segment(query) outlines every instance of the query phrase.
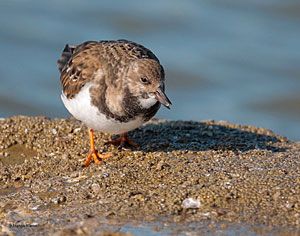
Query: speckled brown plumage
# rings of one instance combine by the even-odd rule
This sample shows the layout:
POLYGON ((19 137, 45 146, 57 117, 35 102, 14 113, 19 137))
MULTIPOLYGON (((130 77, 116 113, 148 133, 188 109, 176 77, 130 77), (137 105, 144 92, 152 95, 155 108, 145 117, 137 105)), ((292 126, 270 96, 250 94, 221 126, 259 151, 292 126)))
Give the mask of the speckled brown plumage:
MULTIPOLYGON (((100 111, 109 117, 122 122, 128 121, 140 114, 144 114, 145 121, 150 119, 156 113, 160 106, 159 102, 147 109, 140 107, 136 96, 127 88, 125 76, 128 69, 128 65, 137 60, 148 60, 147 63, 139 64, 140 70, 151 70, 151 74, 158 78, 164 79, 164 69, 159 63, 158 58, 148 49, 143 46, 133 42, 125 40, 118 40, 116 41, 91 41, 85 42, 77 46, 72 46, 66 45, 61 57, 58 61, 59 69, 61 73, 61 80, 63 92, 68 99, 72 99, 81 89, 87 83, 94 81, 95 85, 91 90, 92 98, 92 102, 100 111), (122 101, 116 102, 112 105, 109 103, 115 101, 117 94, 122 101), (153 67, 149 67, 149 64, 153 64, 153 67), (99 77, 99 71, 101 72, 99 77)), ((145 97, 145 93, 140 95, 145 97)))
MULTIPOLYGON (((104 75, 110 84, 116 84, 116 82, 118 75, 122 74, 126 68, 126 64, 133 60, 145 58, 152 59, 159 63, 159 61, 155 55, 148 49, 143 46, 133 42, 125 40, 119 40, 115 41, 91 41, 85 42, 77 46, 72 46, 66 45, 61 58, 58 60, 58 64, 61 74, 61 81, 65 95, 69 98, 73 97, 78 93, 82 86, 93 79, 96 71, 100 69, 104 69, 104 75)), ((163 67, 161 67, 162 74, 164 74, 163 67)))

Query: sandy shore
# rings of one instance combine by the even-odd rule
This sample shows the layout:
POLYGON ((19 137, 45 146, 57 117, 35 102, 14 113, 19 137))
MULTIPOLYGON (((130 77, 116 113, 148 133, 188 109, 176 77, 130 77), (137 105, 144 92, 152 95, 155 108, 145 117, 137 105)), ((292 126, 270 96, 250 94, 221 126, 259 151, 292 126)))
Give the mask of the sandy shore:
POLYGON ((110 152, 114 155, 99 165, 91 164, 87 169, 81 166, 90 147, 86 127, 72 119, 49 119, 42 117, 24 117, 20 116, 0 120, 0 222, 3 232, 22 234, 29 233, 37 234, 41 233, 61 235, 72 234, 82 235, 99 234, 105 231, 114 231, 124 223, 137 224, 144 222, 165 222, 161 225, 172 225, 174 230, 207 230, 217 225, 221 227, 233 224, 242 224, 260 227, 265 225, 269 229, 286 229, 299 232, 300 224, 300 143, 290 141, 265 129, 249 126, 243 126, 222 122, 207 121, 203 122, 177 121, 165 121, 155 120, 129 134, 141 147, 137 150, 122 150, 104 143, 111 139, 108 134, 96 133, 96 145, 101 152, 110 152))

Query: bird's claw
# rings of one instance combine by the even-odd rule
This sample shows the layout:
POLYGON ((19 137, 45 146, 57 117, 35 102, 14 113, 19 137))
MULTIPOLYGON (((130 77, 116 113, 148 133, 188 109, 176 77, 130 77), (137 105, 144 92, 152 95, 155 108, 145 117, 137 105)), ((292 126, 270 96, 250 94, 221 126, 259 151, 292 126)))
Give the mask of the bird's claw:
POLYGON ((103 161, 102 160, 107 158, 111 156, 111 153, 100 154, 97 150, 91 150, 88 155, 85 161, 84 166, 87 167, 89 166, 92 161, 93 160, 95 164, 99 164, 103 161))

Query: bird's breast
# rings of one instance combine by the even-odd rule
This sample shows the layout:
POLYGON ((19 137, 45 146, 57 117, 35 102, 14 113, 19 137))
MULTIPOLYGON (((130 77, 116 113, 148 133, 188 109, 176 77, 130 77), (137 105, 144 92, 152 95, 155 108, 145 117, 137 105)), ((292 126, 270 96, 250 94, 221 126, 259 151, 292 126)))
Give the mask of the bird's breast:
POLYGON ((92 84, 86 84, 76 96, 70 99, 69 99, 62 93, 61 97, 64 104, 68 111, 77 119, 81 121, 89 127, 94 129, 100 131, 113 134, 119 134, 124 133, 137 128, 142 125, 145 121, 143 115, 138 115, 130 119, 125 119, 124 117, 120 120, 116 119, 101 111, 97 106, 93 105, 90 90, 92 84))

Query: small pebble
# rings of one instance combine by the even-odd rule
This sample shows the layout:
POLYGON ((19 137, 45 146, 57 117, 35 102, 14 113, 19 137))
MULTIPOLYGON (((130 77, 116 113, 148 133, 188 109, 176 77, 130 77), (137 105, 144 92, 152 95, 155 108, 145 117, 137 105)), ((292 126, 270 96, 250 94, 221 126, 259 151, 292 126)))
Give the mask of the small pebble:
POLYGON ((80 126, 79 128, 75 128, 74 131, 74 133, 77 133, 81 131, 81 130, 80 126))
POLYGON ((54 128, 50 131, 52 131, 52 134, 56 135, 57 134, 57 130, 54 128))
POLYGON ((51 199, 51 202, 55 204, 60 204, 65 202, 66 200, 66 196, 62 195, 63 196, 54 197, 56 198, 51 199))
POLYGON ((200 208, 201 205, 200 200, 192 198, 188 198, 184 199, 182 203, 182 207, 185 209, 196 209, 200 208))
POLYGON ((93 183, 91 187, 92 191, 96 194, 98 194, 100 191, 100 187, 98 183, 93 183))

